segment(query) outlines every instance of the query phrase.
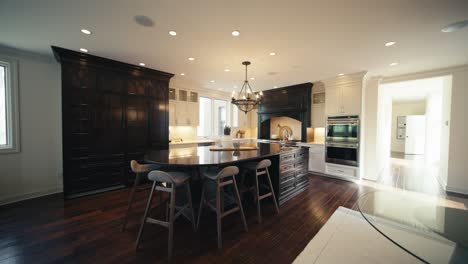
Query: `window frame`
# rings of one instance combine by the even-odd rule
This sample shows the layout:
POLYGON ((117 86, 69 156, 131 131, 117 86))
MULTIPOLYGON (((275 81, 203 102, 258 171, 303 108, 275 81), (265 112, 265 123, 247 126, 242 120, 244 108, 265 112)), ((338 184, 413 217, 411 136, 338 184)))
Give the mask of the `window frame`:
POLYGON ((5 91, 6 135, 6 145, 0 145, 0 154, 15 153, 20 152, 20 139, 19 116, 19 105, 18 101, 19 97, 18 84, 18 61, 12 58, 8 57, 0 56, 0 65, 5 68, 5 91))

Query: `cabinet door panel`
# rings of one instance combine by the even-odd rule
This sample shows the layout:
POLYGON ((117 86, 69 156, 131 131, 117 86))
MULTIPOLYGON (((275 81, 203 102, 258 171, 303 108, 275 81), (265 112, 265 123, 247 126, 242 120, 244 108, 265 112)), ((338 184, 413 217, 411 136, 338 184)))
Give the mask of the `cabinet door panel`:
POLYGON ((313 105, 312 108, 312 112, 311 116, 312 116, 311 124, 313 128, 320 127, 325 127, 326 121, 325 107, 322 103, 321 105, 313 105))
POLYGON ((98 93, 96 96, 95 116, 93 133, 92 137, 94 141, 93 148, 93 152, 102 153, 110 153, 123 152, 124 124, 124 113, 122 96, 120 94, 106 93, 98 93))
POLYGON ((326 87, 325 110, 325 114, 328 116, 338 115, 341 114, 341 88, 336 86, 326 87))
POLYGON ((342 100, 343 114, 352 115, 359 115, 361 112, 361 104, 362 86, 360 85, 354 84, 352 85, 346 85, 342 86, 342 100))
POLYGON ((127 151, 143 150, 148 147, 149 143, 148 138, 149 107, 149 98, 145 97, 135 96, 129 96, 127 99, 126 115, 127 141, 127 151))

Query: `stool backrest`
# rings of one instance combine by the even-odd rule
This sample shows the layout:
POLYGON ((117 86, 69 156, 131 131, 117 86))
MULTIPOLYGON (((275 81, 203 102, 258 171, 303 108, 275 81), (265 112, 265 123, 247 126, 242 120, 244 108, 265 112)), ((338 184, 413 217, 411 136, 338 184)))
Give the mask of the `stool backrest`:
POLYGON ((154 170, 148 173, 148 179, 152 181, 170 183, 174 183, 175 181, 171 175, 165 172, 157 170, 154 170))
POLYGON ((155 164, 141 164, 139 163, 135 160, 131 160, 130 164, 131 168, 134 173, 146 173, 160 168, 161 167, 155 164))
POLYGON ((261 160, 257 165, 256 168, 258 169, 269 168, 267 167, 271 166, 271 161, 268 159, 263 159, 265 160, 261 160))
POLYGON ((222 178, 237 175, 239 172, 239 168, 236 166, 230 166, 226 167, 217 173, 217 177, 220 178, 222 178))

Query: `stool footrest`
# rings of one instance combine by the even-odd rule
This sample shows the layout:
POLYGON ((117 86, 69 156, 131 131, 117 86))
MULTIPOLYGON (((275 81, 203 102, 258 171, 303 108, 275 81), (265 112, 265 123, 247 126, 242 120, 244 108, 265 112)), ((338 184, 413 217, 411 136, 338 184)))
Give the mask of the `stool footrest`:
POLYGON ((158 220, 153 218, 149 218, 149 216, 146 220, 147 223, 157 224, 165 227, 168 228, 170 223, 165 221, 158 220))
POLYGON ((269 193, 268 193, 264 195, 259 196, 259 200, 262 200, 273 195, 272 194, 271 192, 269 193))
POLYGON ((224 217, 235 212, 239 211, 241 209, 238 207, 236 207, 231 209, 227 211, 226 211, 220 215, 222 216, 220 217, 224 217))

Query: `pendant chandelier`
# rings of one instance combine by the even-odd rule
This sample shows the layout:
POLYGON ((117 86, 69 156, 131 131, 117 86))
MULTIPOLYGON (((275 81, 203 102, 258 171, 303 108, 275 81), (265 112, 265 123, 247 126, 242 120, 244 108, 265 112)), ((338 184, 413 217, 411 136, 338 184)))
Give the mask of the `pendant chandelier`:
POLYGON ((243 111, 246 115, 250 111, 257 108, 261 101, 263 94, 262 92, 254 92, 251 87, 248 81, 247 68, 252 62, 245 61, 241 63, 245 66, 245 80, 236 100, 235 95, 235 91, 232 92, 232 99, 231 103, 237 106, 239 110, 243 111))

